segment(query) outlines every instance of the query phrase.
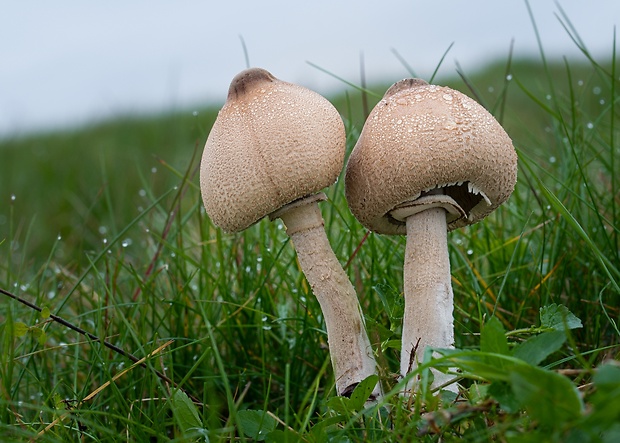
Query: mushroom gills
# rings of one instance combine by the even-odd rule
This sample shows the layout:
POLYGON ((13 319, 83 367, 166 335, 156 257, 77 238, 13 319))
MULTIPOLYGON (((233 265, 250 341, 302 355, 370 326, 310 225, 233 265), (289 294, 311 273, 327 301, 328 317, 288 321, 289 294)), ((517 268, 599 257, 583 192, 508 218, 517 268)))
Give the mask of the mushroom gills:
POLYGON ((416 196, 397 205, 387 213, 387 217, 395 224, 404 225, 408 216, 415 214, 431 207, 443 207, 446 211, 447 223, 450 224, 462 218, 468 218, 471 213, 472 209, 480 204, 491 205, 491 201, 484 192, 469 181, 462 182, 450 183, 426 189, 416 196))

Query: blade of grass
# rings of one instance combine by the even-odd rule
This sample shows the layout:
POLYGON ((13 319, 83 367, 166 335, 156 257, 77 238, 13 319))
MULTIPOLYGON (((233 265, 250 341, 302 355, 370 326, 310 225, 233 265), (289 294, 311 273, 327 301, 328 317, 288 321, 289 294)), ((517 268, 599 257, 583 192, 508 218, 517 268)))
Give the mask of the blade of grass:
POLYGON ((372 91, 363 88, 351 82, 344 79, 344 78, 340 77, 324 68, 321 67, 309 61, 307 61, 308 64, 318 70, 340 81, 345 84, 354 88, 361 92, 365 93, 369 96, 379 99, 381 98, 381 95, 377 94, 372 91))
POLYGON ((618 294, 620 294, 620 286, 613 274, 620 276, 620 271, 615 266, 600 250, 574 217, 562 203, 535 174, 531 165, 526 161, 522 161, 530 173, 537 181, 540 189, 551 206, 560 213, 579 236, 593 252, 595 257, 599 262, 602 268, 610 280, 610 282, 618 294))
POLYGON ((431 83, 432 84, 439 70, 445 59, 445 58, 455 43, 453 41, 444 52, 439 61, 435 67, 435 68, 429 79, 429 83, 431 83))

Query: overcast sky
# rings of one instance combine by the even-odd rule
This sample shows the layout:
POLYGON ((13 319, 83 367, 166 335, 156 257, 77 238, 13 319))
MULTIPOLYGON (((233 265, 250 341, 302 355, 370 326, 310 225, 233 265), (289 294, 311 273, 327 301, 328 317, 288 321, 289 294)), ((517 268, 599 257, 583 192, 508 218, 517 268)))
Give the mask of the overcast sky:
MULTIPOLYGON (((421 76, 428 76, 450 44, 454 43, 442 68, 444 75, 453 72, 457 60, 467 73, 497 57, 505 58, 513 38, 516 57, 536 54, 536 39, 525 0, 331 0, 295 1, 291 0, 231 1, 165 0, 106 1, 66 0, 0 0, 0 136, 22 134, 31 130, 64 127, 130 112, 154 112, 171 108, 191 110, 192 106, 223 103, 231 78, 246 66, 240 35, 246 43, 251 65, 265 68, 281 79, 302 84, 324 94, 348 87, 308 63, 313 63, 353 82, 358 82, 360 53, 364 54, 368 82, 398 80, 407 76, 407 71, 391 51, 396 49, 421 76)), ((576 48, 556 17, 562 8, 589 49, 598 57, 610 57, 614 30, 620 19, 620 0, 529 0, 547 55, 579 57, 576 48)))

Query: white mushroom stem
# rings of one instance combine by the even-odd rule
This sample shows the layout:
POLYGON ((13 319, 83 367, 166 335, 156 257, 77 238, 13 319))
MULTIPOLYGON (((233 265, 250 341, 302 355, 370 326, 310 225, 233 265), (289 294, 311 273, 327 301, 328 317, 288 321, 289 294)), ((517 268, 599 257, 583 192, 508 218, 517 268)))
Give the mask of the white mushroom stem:
MULTIPOLYGON (((295 203, 273 215, 282 219, 296 250, 299 263, 304 274, 320 304, 327 329, 328 343, 338 394, 348 396, 359 382, 376 372, 376 364, 355 290, 332 249, 325 232, 323 219, 316 199, 309 198, 309 202, 295 203)), ((382 393, 378 384, 369 400, 378 399, 382 393)))
MULTIPOLYGON (((417 368, 419 362, 422 362, 426 347, 441 348, 450 348, 454 346, 453 318, 453 296, 447 242, 447 233, 446 210, 441 207, 431 207, 406 218, 407 237, 404 264, 404 285, 405 307, 403 322, 401 357, 401 373, 403 377, 417 368)), ((433 388, 441 385, 453 377, 432 369, 434 376, 433 388)), ((407 390, 415 391, 419 381, 415 377, 407 384, 407 390)), ((457 385, 453 384, 445 388, 457 392, 457 385)))

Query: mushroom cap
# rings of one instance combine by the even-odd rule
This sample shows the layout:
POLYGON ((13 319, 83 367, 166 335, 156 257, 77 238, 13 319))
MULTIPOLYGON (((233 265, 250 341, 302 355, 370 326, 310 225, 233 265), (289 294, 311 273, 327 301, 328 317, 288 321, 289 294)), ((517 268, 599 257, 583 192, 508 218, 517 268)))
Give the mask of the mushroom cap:
POLYGON ((405 220, 395 218, 391 212, 395 207, 414 200, 429 191, 440 188, 462 208, 461 216, 448 215, 448 230, 474 223, 485 217, 508 199, 516 184, 517 170, 517 156, 509 136, 491 114, 471 98, 450 88, 430 85, 420 79, 406 79, 394 84, 370 113, 347 164, 345 180, 347 200, 352 213, 364 226, 373 231, 386 234, 406 234, 405 220))
POLYGON ((298 199, 317 192, 335 182, 343 167, 345 150, 345 131, 343 122, 338 112, 328 100, 307 88, 278 80, 265 69, 253 68, 241 72, 232 80, 226 102, 219 112, 205 145, 201 162, 200 187, 206 211, 214 224, 229 232, 238 232, 255 223, 265 216, 298 199))

